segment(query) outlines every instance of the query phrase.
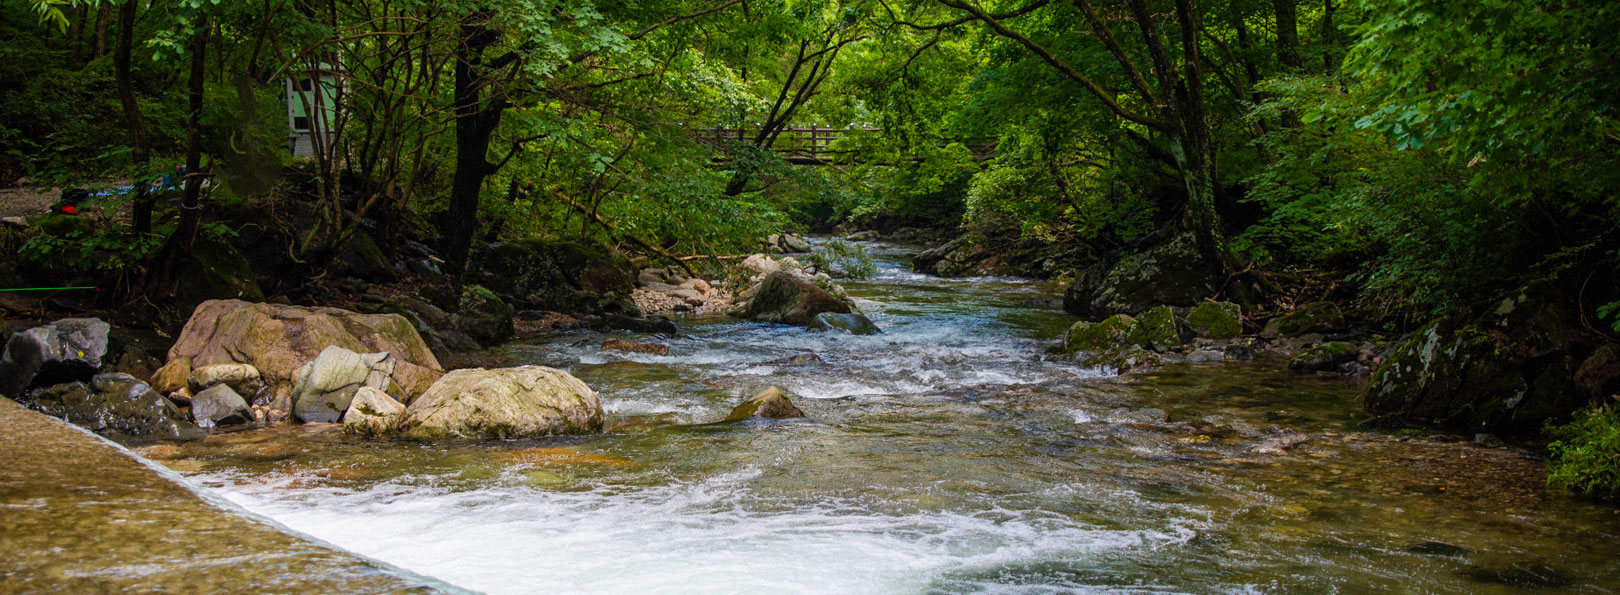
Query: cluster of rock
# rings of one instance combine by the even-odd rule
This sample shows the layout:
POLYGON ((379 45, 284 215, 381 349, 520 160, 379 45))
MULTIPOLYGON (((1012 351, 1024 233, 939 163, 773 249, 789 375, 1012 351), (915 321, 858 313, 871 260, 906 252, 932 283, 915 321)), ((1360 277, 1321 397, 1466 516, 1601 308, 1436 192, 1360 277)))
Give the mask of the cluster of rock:
POLYGON ((601 431, 602 407, 592 391, 566 372, 540 366, 459 370, 446 374, 413 326, 398 315, 220 300, 201 303, 149 384, 127 374, 101 372, 101 358, 106 355, 108 324, 96 319, 69 319, 14 334, 8 341, 0 368, 0 387, 8 395, 36 409, 98 431, 114 432, 133 437, 194 438, 208 429, 296 421, 308 423, 341 423, 357 433, 425 438, 454 437, 516 437, 601 431))
POLYGON ((1250 359, 1254 356, 1249 342, 1241 340, 1241 309, 1235 303, 1207 302, 1190 309, 1178 309, 1167 306, 1149 308, 1138 315, 1116 314, 1098 322, 1080 321, 1071 326, 1062 339, 1061 352, 1078 356, 1085 365, 1104 368, 1118 374, 1151 367, 1169 361, 1205 362, 1250 359))
POLYGON ((756 253, 743 261, 741 267, 747 276, 743 282, 746 287, 736 295, 739 302, 729 314, 747 320, 792 325, 825 330, 836 329, 860 335, 875 334, 882 331, 859 311, 845 291, 826 272, 811 273, 796 260, 790 257, 778 260, 756 253))
POLYGON ((806 253, 811 252, 813 248, 810 242, 806 239, 788 234, 771 234, 766 239, 761 247, 766 252, 772 254, 797 253, 806 253))
POLYGON ((733 307, 732 297, 729 291, 707 280, 699 278, 689 278, 670 268, 645 268, 638 273, 636 289, 631 294, 636 306, 646 315, 691 314, 699 315, 724 313, 733 307))

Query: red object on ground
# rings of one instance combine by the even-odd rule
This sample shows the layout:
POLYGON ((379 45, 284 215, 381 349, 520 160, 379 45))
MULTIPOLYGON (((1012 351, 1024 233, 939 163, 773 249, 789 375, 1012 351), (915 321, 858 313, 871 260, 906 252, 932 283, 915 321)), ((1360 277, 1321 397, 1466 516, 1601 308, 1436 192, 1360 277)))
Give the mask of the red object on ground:
POLYGON ((62 212, 69 214, 78 214, 78 207, 71 205, 67 205, 61 208, 62 212))

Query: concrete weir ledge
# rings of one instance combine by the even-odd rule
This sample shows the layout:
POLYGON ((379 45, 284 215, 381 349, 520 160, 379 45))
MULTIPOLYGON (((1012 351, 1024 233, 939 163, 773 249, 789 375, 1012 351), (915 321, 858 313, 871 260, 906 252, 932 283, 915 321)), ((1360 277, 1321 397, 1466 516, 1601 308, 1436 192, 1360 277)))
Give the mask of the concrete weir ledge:
POLYGON ((466 593, 463 589, 351 553, 296 532, 194 487, 178 475, 92 433, 0 398, 0 592, 43 592, 346 593, 466 593))

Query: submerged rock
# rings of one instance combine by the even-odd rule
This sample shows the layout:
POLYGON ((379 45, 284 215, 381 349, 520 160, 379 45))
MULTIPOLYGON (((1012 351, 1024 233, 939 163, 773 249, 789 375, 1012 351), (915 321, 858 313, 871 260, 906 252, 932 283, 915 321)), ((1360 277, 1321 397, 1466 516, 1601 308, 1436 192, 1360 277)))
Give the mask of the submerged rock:
POLYGON ((583 382, 564 371, 542 366, 524 366, 513 368, 486 369, 476 368, 455 370, 447 374, 408 407, 403 425, 405 436, 423 439, 446 437, 482 438, 517 438, 567 434, 586 434, 600 432, 603 426, 603 411, 597 396, 583 382))
POLYGON ((293 390, 293 412, 299 420, 307 422, 334 423, 340 421, 356 391, 363 387, 385 390, 391 387, 391 377, 396 363, 391 353, 360 354, 333 345, 322 351, 318 357, 301 368, 293 390))
POLYGON ((874 335, 882 332, 876 324, 862 314, 858 313, 843 313, 823 312, 815 315, 807 327, 812 330, 842 330, 855 335, 874 335))
POLYGON ((406 411, 406 407, 382 391, 371 387, 361 387, 354 395, 348 408, 342 416, 342 421, 345 431, 370 436, 381 436, 392 433, 404 418, 406 411))
POLYGON ((291 306, 217 299, 200 304, 170 352, 168 362, 156 375, 179 375, 167 369, 172 366, 184 368, 189 376, 190 370, 216 364, 239 363, 253 365, 273 391, 292 384, 303 365, 319 356, 329 345, 358 353, 388 352, 394 360, 392 379, 406 400, 423 392, 443 373, 439 362, 410 321, 396 314, 364 314, 333 308, 291 306))
POLYGON ((227 384, 217 384, 193 395, 191 402, 192 415, 198 426, 203 428, 246 424, 254 422, 254 412, 245 399, 227 384))
POLYGON ((102 366, 102 358, 107 355, 110 327, 106 322, 93 318, 68 318, 11 334, 0 357, 0 395, 18 398, 31 387, 41 387, 76 381, 81 382, 88 381, 102 366))
POLYGON ((641 343, 620 339, 609 338, 603 341, 600 349, 626 352, 631 353, 644 353, 656 355, 668 355, 669 351, 669 347, 661 344, 641 343))
POLYGON ((769 419, 779 419, 800 418, 804 417, 803 412, 793 404, 784 391, 777 387, 773 386, 759 393, 735 407, 723 421, 736 421, 754 418, 769 419))
POLYGON ((783 271, 778 271, 768 274, 748 303, 735 313, 740 317, 755 321, 799 325, 808 325, 818 313, 828 312, 848 314, 852 311, 848 303, 812 282, 783 271))

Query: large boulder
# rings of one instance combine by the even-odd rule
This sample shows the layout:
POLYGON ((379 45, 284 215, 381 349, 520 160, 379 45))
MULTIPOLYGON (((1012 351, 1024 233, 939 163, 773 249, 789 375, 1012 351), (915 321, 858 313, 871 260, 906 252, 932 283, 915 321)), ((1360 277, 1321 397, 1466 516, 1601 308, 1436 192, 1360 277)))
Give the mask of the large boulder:
POLYGON ((1116 314, 1100 322, 1078 321, 1070 327, 1063 337, 1062 350, 1066 353, 1093 352, 1113 349, 1124 344, 1136 324, 1136 320, 1131 316, 1123 314, 1116 314))
POLYGON ((218 384, 194 394, 191 400, 191 413, 197 425, 204 428, 219 426, 241 425, 252 423, 255 419, 253 411, 245 399, 227 384, 218 384))
POLYGON ((1063 309, 1076 315, 1094 320, 1121 313, 1135 315, 1157 305, 1192 307, 1216 291, 1217 280, 1198 252, 1195 237, 1189 233, 1175 236, 1169 240, 1120 259, 1109 266, 1097 266, 1078 276, 1065 293, 1063 309))
POLYGON ((1590 397, 1576 388, 1574 379, 1577 368, 1576 347, 1568 340, 1572 323, 1559 292, 1544 281, 1513 292, 1501 300, 1493 310, 1475 318, 1454 314, 1438 318, 1401 341, 1374 372, 1364 396, 1364 408, 1387 424, 1435 425, 1468 433, 1486 432, 1499 435, 1534 434, 1548 421, 1561 420, 1588 402, 1590 397))
POLYGON ((872 335, 882 333, 881 329, 863 314, 857 313, 844 313, 822 312, 815 315, 807 327, 812 330, 839 330, 856 335, 872 335))
POLYGON ((1288 313, 1272 319, 1267 323, 1261 332, 1261 337, 1269 339, 1296 337, 1312 333, 1326 333, 1344 328, 1346 324, 1345 317, 1336 305, 1330 302, 1314 302, 1303 305, 1288 313))
POLYGON ((69 318, 11 334, 0 357, 0 394, 19 399, 28 388, 47 386, 76 381, 88 381, 102 366, 102 358, 107 354, 110 325, 96 318, 69 318))
POLYGON ((1180 346, 1190 333, 1167 306, 1148 310, 1140 320, 1124 314, 1117 314, 1097 323, 1081 321, 1071 326, 1064 336, 1062 347, 1064 353, 1077 354, 1081 364, 1100 368, 1121 374, 1155 366, 1161 362, 1160 353, 1180 346))
POLYGON ((514 319, 514 309, 489 290, 477 285, 470 285, 464 288, 460 308, 454 318, 456 328, 484 346, 493 346, 506 342, 515 334, 514 319))
POLYGON ((355 394, 342 418, 344 431, 370 436, 380 436, 393 432, 405 415, 406 407, 380 390, 370 387, 361 387, 355 394))
POLYGON ((627 261, 610 256, 603 250, 572 243, 535 239, 526 239, 490 245, 474 254, 470 277, 472 281, 508 299, 510 303, 521 308, 595 314, 607 312, 639 314, 629 296, 635 288, 636 270, 627 261))
POLYGON ((824 312, 849 313, 853 311, 848 303, 807 279, 779 270, 766 276, 748 303, 735 312, 739 317, 755 321, 799 325, 809 325, 816 315, 824 312))
POLYGON ((169 353, 168 363, 156 374, 174 376, 168 367, 200 368, 217 364, 242 363, 254 366, 269 387, 289 392, 301 367, 332 345, 358 354, 387 352, 395 362, 391 378, 405 400, 421 394, 443 374, 441 365, 415 328, 405 318, 394 314, 364 314, 333 308, 291 306, 230 300, 214 300, 200 304, 169 353))
POLYGON ((437 354, 447 354, 476 350, 482 347, 479 342, 460 330, 457 317, 422 299, 407 295, 396 297, 387 302, 379 309, 383 312, 398 314, 406 318, 418 331, 433 352, 437 354))
POLYGON ((303 422, 335 423, 339 421, 350 406, 352 398, 359 389, 367 387, 386 391, 391 388, 391 378, 396 361, 390 353, 384 352, 365 354, 356 353, 340 347, 329 346, 318 357, 301 368, 293 392, 294 415, 303 422))
POLYGON ((972 275, 975 271, 977 246, 983 239, 977 234, 969 231, 942 245, 921 252, 913 257, 913 271, 920 273, 931 274, 943 277, 958 277, 972 275))
POLYGON ((737 421, 751 419, 784 419, 805 417, 804 413, 792 403, 784 391, 777 387, 773 386, 755 395, 734 408, 724 421, 737 421))
POLYGON ((335 262, 340 272, 374 282, 391 282, 397 279, 397 273, 392 263, 370 235, 362 231, 350 237, 337 252, 335 262))
POLYGON ((599 432, 603 429, 603 410, 595 393, 580 380, 564 371, 541 366, 492 369, 472 368, 455 370, 445 375, 424 394, 409 405, 402 426, 407 437, 426 439, 446 437, 481 438, 520 438, 567 434, 587 434, 599 432))
POLYGON ((77 424, 93 431, 137 438, 188 439, 200 437, 202 433, 186 419, 182 411, 143 382, 121 372, 95 375, 89 382, 71 382, 31 390, 23 401, 26 405, 45 414, 77 424))

